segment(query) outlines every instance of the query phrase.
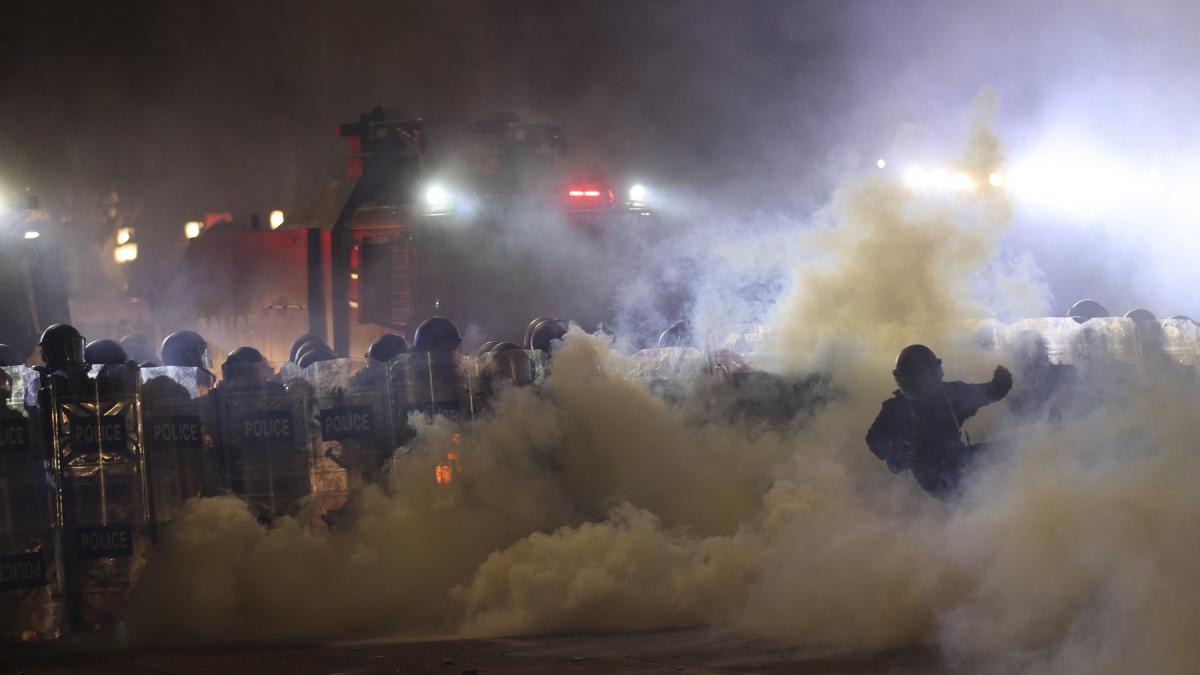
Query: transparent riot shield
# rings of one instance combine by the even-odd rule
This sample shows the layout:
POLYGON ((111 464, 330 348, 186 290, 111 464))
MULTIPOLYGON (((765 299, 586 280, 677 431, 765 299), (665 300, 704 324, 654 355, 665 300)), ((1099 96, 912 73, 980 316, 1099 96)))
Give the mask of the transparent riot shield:
POLYGON ((837 395, 826 377, 820 374, 810 374, 798 377, 779 375, 779 343, 772 326, 760 324, 746 324, 726 327, 710 332, 707 339, 708 361, 717 381, 723 403, 734 418, 782 424, 803 412, 809 412, 837 395))
POLYGON ((171 366, 140 369, 143 442, 146 453, 150 479, 153 513, 158 527, 168 527, 181 515, 186 501, 191 498, 216 494, 219 484, 219 466, 214 439, 209 429, 204 399, 200 393, 202 384, 197 368, 171 366))
MULTIPOLYGON (((1077 355, 1080 336, 1083 325, 1068 317, 1047 317, 1017 321, 995 330, 994 334, 1002 351, 1010 352, 1028 343, 1032 335, 1037 335, 1045 346, 1046 354, 1052 364, 1074 364, 1077 355)), ((1097 323, 1090 331, 1100 327, 1097 323)))
POLYGON ((60 526, 56 511, 57 495, 49 458, 42 437, 42 420, 36 404, 39 380, 37 371, 24 367, 0 368, 0 393, 5 395, 0 404, 0 640, 26 640, 58 637, 65 632, 67 620, 60 526))
POLYGON ((644 382, 653 393, 669 401, 681 401, 685 395, 688 384, 704 373, 706 369, 705 355, 695 347, 661 347, 639 350, 630 359, 628 377, 644 382))
MULTIPOLYGON (((257 363, 226 368, 225 377, 213 393, 219 421, 223 473, 228 489, 244 499, 260 519, 268 522, 278 516, 297 514, 311 492, 310 408, 311 400, 305 385, 286 389, 257 363)), ((303 380, 292 380, 300 385, 303 380)))
POLYGON ((429 351, 404 353, 388 363, 389 386, 397 390, 396 400, 403 401, 404 409, 402 419, 406 419, 408 413, 418 412, 428 416, 442 416, 459 421, 469 420, 472 414, 473 400, 469 361, 457 352, 447 351, 429 351))
POLYGON ((1200 366, 1200 325, 1190 319, 1179 319, 1173 318, 1162 321, 1164 351, 1169 357, 1179 364, 1195 369, 1200 366))
POLYGON ((304 377, 312 386, 315 403, 314 429, 316 433, 313 479, 313 493, 321 513, 327 513, 344 505, 350 494, 366 484, 380 480, 396 446, 395 434, 392 426, 385 364, 361 359, 338 359, 314 363, 304 370, 304 377))
POLYGON ((43 400, 47 402, 53 466, 58 479, 68 599, 75 628, 102 629, 118 623, 128 594, 144 569, 153 534, 145 455, 141 442, 141 426, 136 368, 115 365, 86 378, 54 374, 43 377, 43 400))

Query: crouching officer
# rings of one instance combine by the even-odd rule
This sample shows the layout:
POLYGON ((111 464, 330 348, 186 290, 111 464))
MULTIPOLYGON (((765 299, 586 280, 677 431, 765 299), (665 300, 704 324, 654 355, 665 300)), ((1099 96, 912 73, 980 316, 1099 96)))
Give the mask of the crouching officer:
POLYGON ((962 424, 984 406, 1003 399, 1012 386, 1012 375, 1002 366, 997 366, 990 382, 975 385, 959 381, 943 382, 942 361, 925 345, 911 345, 900 351, 893 374, 899 389, 886 402, 865 437, 870 450, 894 472, 911 470, 920 487, 941 500, 954 496, 966 467, 983 446, 964 443, 962 424))

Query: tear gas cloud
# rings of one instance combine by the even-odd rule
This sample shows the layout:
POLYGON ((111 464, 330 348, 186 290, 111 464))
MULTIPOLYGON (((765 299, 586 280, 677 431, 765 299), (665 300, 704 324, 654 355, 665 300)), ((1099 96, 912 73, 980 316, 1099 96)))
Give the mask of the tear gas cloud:
MULTIPOLYGON (((837 651, 932 643, 963 670, 1007 672, 1193 672, 1200 662, 1197 609, 1186 598, 1200 571, 1195 542, 1200 475, 1191 420, 1197 394, 1165 377, 1098 392, 1105 404, 1056 424, 1015 429, 999 405, 970 424, 974 436, 1010 440, 951 506, 932 501, 906 476, 894 476, 863 447, 863 431, 892 387, 889 374, 896 351, 908 342, 927 342, 945 358, 948 378, 979 381, 1007 357, 974 342, 962 319, 1056 315, 1077 297, 1096 296, 1114 309, 1144 304, 1162 313, 1193 313, 1196 267, 1179 258, 1195 247, 1189 202, 1178 198, 1192 173, 1194 28, 1197 10, 1186 3, 1095 3, 865 3, 763 12, 793 42, 817 41, 829 50, 787 52, 798 77, 761 52, 745 53, 759 24, 728 22, 744 5, 683 20, 671 8, 650 10, 632 36, 679 35, 671 50, 631 80, 643 107, 622 108, 602 58, 587 62, 597 82, 560 73, 549 81, 571 91, 583 112, 557 115, 569 128, 604 129, 582 145, 612 145, 668 175, 675 169, 702 189, 667 188, 667 212, 686 227, 629 232, 619 248, 594 253, 571 234, 531 221, 495 238, 479 259, 528 271, 513 251, 554 259, 552 278, 523 274, 507 292, 524 317, 530 288, 614 308, 609 334, 571 331, 543 391, 510 390, 470 433, 461 479, 451 491, 434 485, 432 464, 453 446, 451 427, 423 424, 412 452, 398 457, 385 484, 358 494, 347 526, 327 532, 287 520, 264 529, 236 498, 198 499, 168 533, 135 599, 134 628, 144 640, 220 640, 391 632, 404 635, 497 635, 559 630, 642 628, 699 624, 837 651), (812 414, 770 426, 732 416, 704 378, 688 383, 682 401, 666 401, 622 373, 644 339, 683 314, 703 339, 739 322, 770 324, 768 368, 784 374, 824 373, 839 395, 812 414), (913 194, 873 163, 881 155, 894 167, 927 159, 981 174, 1003 166, 1033 188, 932 198, 913 194), (676 83, 690 52, 719 75, 676 83), (703 117, 659 138, 649 132, 694 114, 703 117), (969 108, 962 103, 989 86, 991 93, 969 108), (733 38, 710 40, 727 25, 733 38)), ((534 56, 524 51, 495 84, 467 86, 462 98, 523 98, 556 107, 539 91, 500 92, 534 56)), ((291 101, 323 120, 344 116, 306 94, 291 101)), ((434 84, 406 82, 421 101, 434 84)), ((376 82, 363 90, 380 94, 397 82, 376 82)))
MULTIPOLYGON (((1185 593, 1200 574, 1196 519, 1199 472, 1190 420, 1197 393, 1162 382, 1112 393, 1114 402, 1056 425, 1015 426, 981 419, 971 432, 1011 440, 970 483, 962 500, 948 505, 929 498, 906 476, 893 476, 863 448, 862 431, 891 387, 889 373, 895 349, 914 339, 928 341, 947 358, 947 377, 980 380, 1003 355, 974 344, 960 317, 970 313, 1036 311, 1039 290, 1004 261, 998 245, 1011 221, 1005 192, 929 201, 869 174, 847 182, 812 226, 798 233, 781 226, 772 245, 730 247, 724 268, 704 267, 739 284, 747 261, 757 270, 767 249, 784 264, 771 310, 774 362, 781 371, 826 372, 840 394, 813 414, 770 426, 727 415, 703 380, 690 383, 682 400, 668 403, 628 376, 629 358, 619 338, 572 329, 542 391, 510 390, 467 436, 460 482, 450 491, 430 481, 434 459, 453 449, 452 428, 441 422, 421 423, 413 452, 398 457, 385 484, 359 494, 349 525, 334 531, 306 528, 287 518, 267 530, 234 498, 200 499, 169 533, 136 598, 134 627, 145 639, 251 639, 373 632, 484 636, 563 630, 647 628, 698 624, 836 651, 931 643, 965 670, 1005 672, 1191 672, 1200 661, 1193 635, 1200 617, 1185 593)), ((987 127, 992 103, 987 95, 978 102, 965 156, 998 162, 1000 149, 987 127)), ((730 299, 697 295, 697 317, 730 299)))

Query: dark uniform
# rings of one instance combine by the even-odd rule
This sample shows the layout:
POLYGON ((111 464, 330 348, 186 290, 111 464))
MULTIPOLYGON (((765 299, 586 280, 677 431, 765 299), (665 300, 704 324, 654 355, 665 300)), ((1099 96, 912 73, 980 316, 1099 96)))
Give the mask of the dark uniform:
POLYGON ((886 402, 867 433, 866 440, 870 450, 895 473, 910 469, 921 488, 941 499, 952 497, 968 464, 983 446, 964 443, 962 424, 984 406, 1003 399, 1013 384, 1009 372, 999 366, 991 383, 973 384, 958 381, 941 382, 941 363, 926 346, 914 345, 901 352, 895 375, 901 388, 886 402))

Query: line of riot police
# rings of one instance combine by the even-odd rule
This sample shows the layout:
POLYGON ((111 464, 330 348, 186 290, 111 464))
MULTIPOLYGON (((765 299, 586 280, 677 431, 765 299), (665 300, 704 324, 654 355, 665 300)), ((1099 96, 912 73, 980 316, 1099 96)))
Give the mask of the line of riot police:
MULTIPOLYGON (((400 334, 380 337, 362 359, 339 358, 318 338, 304 336, 292 347, 291 360, 276 372, 256 349, 242 346, 227 355, 219 379, 212 373, 207 343, 196 332, 180 331, 163 340, 161 365, 129 360, 122 344, 106 339, 88 344, 74 327, 59 324, 44 331, 40 344, 44 367, 6 366, 0 372, 0 586, 0 634, 7 639, 54 638, 69 630, 104 630, 120 624, 127 597, 145 569, 158 535, 184 515, 190 498, 223 494, 237 495, 264 524, 286 515, 319 527, 337 527, 355 490, 384 479, 390 460, 415 439, 412 415, 440 416, 465 426, 505 387, 535 384, 544 375, 551 333, 558 340, 566 330, 560 321, 538 335, 545 352, 505 343, 469 358, 460 353, 461 337, 454 323, 436 316, 418 326, 411 347, 400 334)), ((431 459, 430 478, 442 482, 443 474, 431 459)))

